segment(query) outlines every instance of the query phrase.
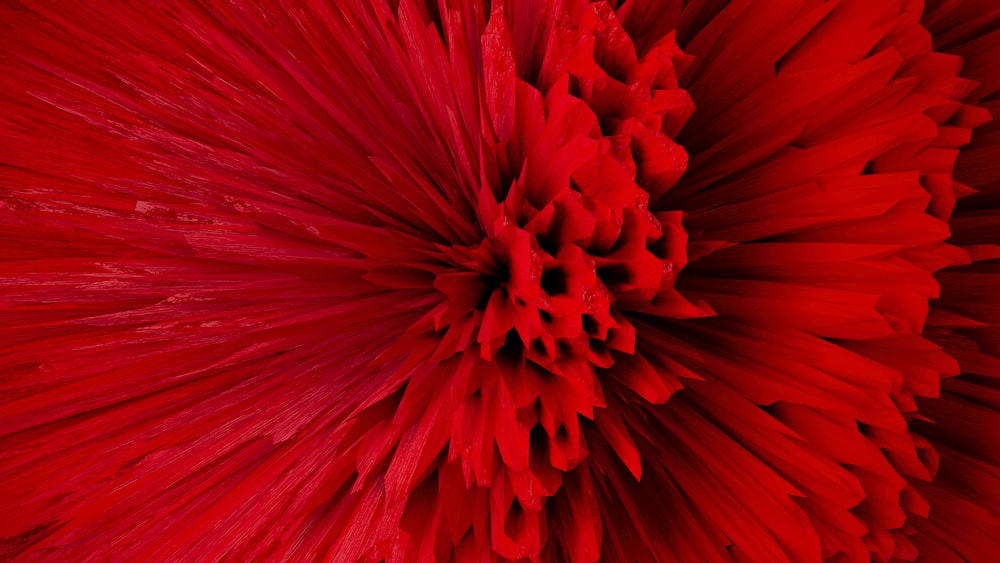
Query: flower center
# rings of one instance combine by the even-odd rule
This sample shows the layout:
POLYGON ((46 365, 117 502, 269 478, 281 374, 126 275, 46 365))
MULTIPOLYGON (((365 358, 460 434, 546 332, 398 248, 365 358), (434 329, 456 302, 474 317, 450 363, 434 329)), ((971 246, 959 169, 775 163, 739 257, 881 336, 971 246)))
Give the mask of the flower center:
POLYGON ((647 207, 648 195, 631 182, 599 183, 576 184, 538 209, 513 189, 502 204, 493 203, 486 236, 477 246, 454 246, 443 250, 456 271, 439 275, 434 286, 447 296, 447 310, 441 318, 442 325, 460 319, 477 320, 478 331, 468 331, 466 338, 479 344, 481 357, 490 361, 504 344, 520 341, 524 359, 557 374, 565 360, 584 360, 595 367, 610 367, 613 363, 611 351, 634 353, 636 333, 622 311, 650 309, 659 293, 671 287, 685 243, 677 213, 652 214, 647 207))

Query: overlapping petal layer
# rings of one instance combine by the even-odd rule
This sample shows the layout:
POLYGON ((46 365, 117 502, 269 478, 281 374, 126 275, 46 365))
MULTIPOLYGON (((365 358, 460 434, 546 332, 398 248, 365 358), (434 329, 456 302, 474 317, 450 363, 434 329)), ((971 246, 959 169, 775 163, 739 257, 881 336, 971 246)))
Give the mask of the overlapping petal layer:
MULTIPOLYGON (((692 154, 687 177, 668 194, 667 205, 685 209, 693 248, 706 248, 705 255, 693 260, 677 285, 684 293, 703 298, 720 316, 698 322, 705 327, 696 348, 717 358, 705 372, 705 391, 678 394, 667 407, 682 399, 693 402, 692 420, 704 414, 727 432, 720 439, 742 447, 765 465, 733 485, 721 486, 706 477, 695 485, 706 500, 696 507, 743 505, 742 518, 716 518, 692 553, 717 552, 722 560, 736 552, 753 560, 806 560, 818 548, 824 557, 857 560, 915 557, 912 517, 927 516, 927 503, 914 486, 931 478, 937 469, 937 455, 926 439, 909 431, 907 421, 917 419, 915 397, 936 397, 939 377, 958 374, 957 362, 921 336, 929 300, 939 293, 932 272, 968 260, 964 252, 941 243, 949 236, 946 222, 963 187, 950 179, 957 148, 968 142, 969 130, 989 117, 959 102, 976 84, 956 78, 960 60, 932 52, 931 37, 919 24, 920 4, 780 2, 767 5, 735 1, 724 6, 689 8, 680 14, 678 36, 685 51, 695 57, 691 71, 681 78, 699 108, 677 139, 692 154), (716 414, 720 395, 733 391, 761 407, 780 425, 768 431, 753 408, 716 414), (777 443, 805 441, 803 453, 792 455, 777 443), (772 478, 794 488, 782 496, 772 478), (774 508, 762 512, 767 497, 774 508), (753 51, 734 46, 755 44, 753 51)), ((991 552, 989 540, 965 552, 974 559, 991 552)), ((734 466, 735 455, 719 456, 709 467, 734 466)), ((663 460, 665 473, 676 462, 663 460)))

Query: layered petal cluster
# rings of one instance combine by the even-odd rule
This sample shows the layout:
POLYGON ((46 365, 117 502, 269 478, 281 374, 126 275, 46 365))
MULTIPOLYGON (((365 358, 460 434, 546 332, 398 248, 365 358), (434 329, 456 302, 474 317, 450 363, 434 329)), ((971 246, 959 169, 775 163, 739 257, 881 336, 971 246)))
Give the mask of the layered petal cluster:
POLYGON ((0 514, 0 560, 640 561, 987 561, 1000 551, 1000 302, 999 125, 1000 10, 986 0, 534 0, 214 1, 166 5, 89 0, 78 2, 6 2, 0 13, 0 514))
MULTIPOLYGON (((925 333, 958 361, 962 374, 942 380, 939 398, 919 400, 920 410, 926 418, 913 421, 913 430, 928 438, 942 458, 934 482, 921 484, 919 490, 930 501, 930 517, 913 519, 917 533, 913 538, 925 561, 987 560, 998 552, 997 540, 1000 536, 1000 407, 1000 331, 1000 312, 996 288, 1000 287, 1000 177, 997 156, 1000 143, 1000 122, 993 120, 975 129, 969 144, 962 148, 955 162, 955 177, 959 195, 950 222, 951 242, 967 250, 971 262, 943 270, 936 276, 942 286, 940 299, 932 303, 925 333)), ((979 84, 963 98, 965 112, 979 114, 983 118, 1000 116, 1000 83, 996 70, 1000 55, 1000 6, 987 2, 958 2, 928 1, 922 21, 932 34, 936 50, 963 57, 961 75, 979 84)))
MULTIPOLYGON (((703 381, 689 384, 662 409, 672 416, 646 435, 685 437, 652 442, 643 459, 661 465, 661 483, 643 482, 650 490, 676 489, 675 503, 644 513, 652 515, 688 508, 690 525, 652 558, 700 561, 707 552, 719 560, 911 559, 917 556, 911 519, 928 515, 928 503, 914 485, 933 478, 939 458, 927 439, 910 432, 909 421, 918 416, 916 398, 937 396, 939 377, 959 373, 956 361, 922 335, 930 300, 940 293, 933 272, 969 260, 964 251, 946 244, 949 214, 962 188, 951 180, 956 149, 968 141, 968 132, 988 117, 959 103, 975 84, 957 77, 960 59, 933 52, 930 34, 919 24, 922 6, 917 3, 842 2, 689 4, 677 14, 679 43, 695 60, 681 81, 699 108, 677 138, 691 155, 687 174, 660 204, 685 210, 691 262, 676 286, 686 295, 704 299, 719 316, 668 328, 678 342, 672 355, 698 350, 703 381), (697 448, 712 426, 717 432, 712 449, 697 448), (662 444, 686 444, 664 456, 662 444), (675 459, 700 460, 685 470, 675 459), (713 514, 708 526, 697 520, 704 513, 713 514)), ((623 561, 647 557, 634 541, 620 541, 623 561)), ((965 556, 986 558, 988 542, 965 556)))

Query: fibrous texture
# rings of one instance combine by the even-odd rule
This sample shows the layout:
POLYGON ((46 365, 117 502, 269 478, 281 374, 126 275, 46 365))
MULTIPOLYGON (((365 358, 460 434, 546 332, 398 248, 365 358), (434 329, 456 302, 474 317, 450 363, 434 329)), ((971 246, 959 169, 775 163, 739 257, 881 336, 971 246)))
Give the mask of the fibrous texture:
POLYGON ((6 2, 0 9, 0 511, 0 560, 649 561, 989 561, 1000 555, 1000 130, 1000 9, 987 0, 476 0, 129 3, 91 0, 76 2, 6 2))

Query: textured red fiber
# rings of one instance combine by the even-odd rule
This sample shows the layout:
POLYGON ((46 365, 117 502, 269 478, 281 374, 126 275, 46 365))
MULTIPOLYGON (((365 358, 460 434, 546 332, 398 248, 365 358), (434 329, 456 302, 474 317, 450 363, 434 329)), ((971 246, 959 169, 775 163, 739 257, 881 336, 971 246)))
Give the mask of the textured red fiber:
POLYGON ((994 0, 350 0, 156 2, 13 0, 0 5, 0 518, 0 560, 31 561, 761 561, 996 561, 1000 555, 1000 121, 1000 12, 994 0))

